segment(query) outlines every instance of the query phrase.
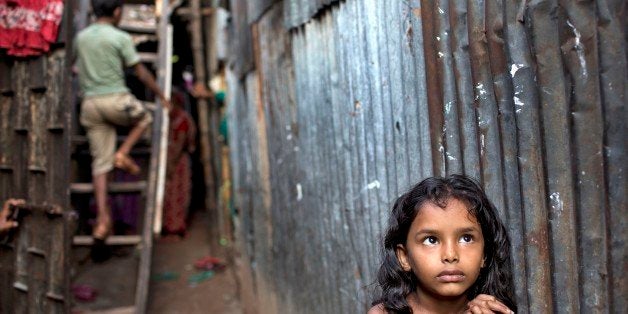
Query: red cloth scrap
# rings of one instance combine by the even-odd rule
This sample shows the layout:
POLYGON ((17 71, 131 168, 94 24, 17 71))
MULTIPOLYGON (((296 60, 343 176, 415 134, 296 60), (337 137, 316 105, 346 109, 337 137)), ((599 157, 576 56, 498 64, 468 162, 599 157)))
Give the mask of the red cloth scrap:
POLYGON ((7 54, 21 57, 34 56, 39 56, 49 51, 50 44, 55 42, 63 14, 63 0, 0 0, 0 48, 7 49, 7 54))

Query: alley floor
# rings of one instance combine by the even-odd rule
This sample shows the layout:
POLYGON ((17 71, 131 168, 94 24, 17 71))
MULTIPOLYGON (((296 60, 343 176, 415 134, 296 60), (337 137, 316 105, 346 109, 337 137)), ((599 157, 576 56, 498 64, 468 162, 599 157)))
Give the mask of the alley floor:
MULTIPOLYGON (((157 240, 154 250, 153 259, 153 279, 151 283, 148 309, 147 313, 205 313, 238 314, 243 312, 237 297, 237 287, 234 272, 233 265, 227 265, 223 271, 217 272, 210 278, 204 279, 201 272, 195 269, 193 265, 195 261, 209 254, 209 242, 207 228, 207 213, 198 211, 193 216, 187 237, 180 241, 174 242, 163 240, 157 240), (178 278, 173 280, 166 279, 178 273, 178 278), (157 280, 160 276, 162 280, 157 280)), ((224 260, 226 256, 217 256, 224 260)))
MULTIPOLYGON (((194 267, 195 261, 209 255, 209 234, 207 230, 208 220, 206 212, 197 211, 193 214, 186 238, 176 240, 160 238, 155 240, 154 245, 150 286, 147 313, 167 314, 186 313, 204 313, 239 314, 243 312, 237 293, 238 290, 233 265, 227 265, 222 271, 208 272, 199 270, 194 267)), ((79 301, 75 296, 73 313, 126 313, 133 306, 134 295, 128 291, 134 291, 137 272, 137 253, 131 247, 119 247, 112 258, 101 264, 93 264, 88 257, 88 251, 84 248, 75 249, 75 259, 78 260, 74 278, 73 286, 86 285, 95 289, 99 293, 90 301, 79 301), (118 311, 111 312, 111 308, 118 311)), ((221 260, 226 261, 226 256, 217 255, 221 260)))

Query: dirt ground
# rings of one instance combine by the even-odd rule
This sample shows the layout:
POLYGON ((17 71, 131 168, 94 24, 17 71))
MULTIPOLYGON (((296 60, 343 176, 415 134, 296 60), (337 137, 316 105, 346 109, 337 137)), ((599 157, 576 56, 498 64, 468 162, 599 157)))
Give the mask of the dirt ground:
MULTIPOLYGON (((204 276, 192 266, 195 261, 209 254, 209 242, 207 228, 207 215, 203 212, 195 212, 187 237, 178 241, 156 239, 154 246, 147 313, 212 313, 239 314, 243 312, 237 293, 237 287, 233 265, 227 265, 225 270, 204 276)), ((93 313, 114 308, 122 309, 133 305, 138 257, 139 253, 133 248, 115 248, 115 256, 101 264, 93 264, 88 257, 89 251, 85 248, 77 248, 73 251, 75 263, 73 281, 74 286, 81 284, 95 288, 99 292, 94 300, 87 302, 74 299, 73 313, 93 313)), ((226 256, 216 256, 224 260, 226 256)))
MULTIPOLYGON (((213 277, 196 284, 190 282, 191 276, 199 273, 193 266, 194 261, 209 254, 209 242, 207 230, 207 215, 202 212, 197 212, 190 226, 188 236, 182 241, 178 242, 158 241, 154 251, 153 260, 153 276, 170 273, 179 273, 178 279, 169 281, 152 281, 150 288, 149 304, 147 313, 213 313, 236 314, 243 313, 237 295, 237 287, 232 265, 227 265, 227 269, 216 273, 213 277)), ((217 256, 224 260, 224 256, 217 256)))

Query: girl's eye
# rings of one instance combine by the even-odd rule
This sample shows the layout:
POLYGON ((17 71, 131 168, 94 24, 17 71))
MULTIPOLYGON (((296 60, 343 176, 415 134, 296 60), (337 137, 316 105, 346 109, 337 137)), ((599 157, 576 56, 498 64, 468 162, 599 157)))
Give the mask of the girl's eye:
POLYGON ((425 238, 423 242, 424 245, 433 245, 437 243, 438 241, 439 240, 435 237, 433 236, 429 236, 425 238))
POLYGON ((464 243, 469 243, 473 241, 473 236, 469 235, 470 234, 466 234, 464 235, 460 238, 459 242, 464 243))

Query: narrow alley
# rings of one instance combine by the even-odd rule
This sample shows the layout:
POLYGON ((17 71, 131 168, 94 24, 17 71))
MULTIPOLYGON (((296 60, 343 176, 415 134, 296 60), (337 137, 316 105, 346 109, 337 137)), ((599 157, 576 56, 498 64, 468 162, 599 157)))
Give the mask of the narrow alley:
POLYGON ((429 0, 0 0, 0 314, 27 313, 115 314, 174 313, 266 314, 353 313, 628 313, 626 182, 626 100, 628 91, 627 10, 626 0, 453 1, 429 0))

